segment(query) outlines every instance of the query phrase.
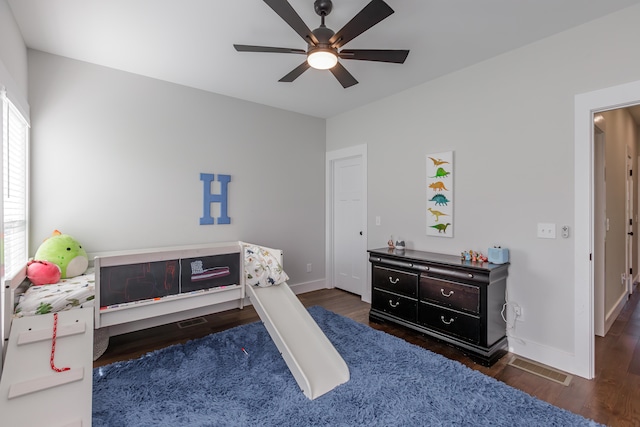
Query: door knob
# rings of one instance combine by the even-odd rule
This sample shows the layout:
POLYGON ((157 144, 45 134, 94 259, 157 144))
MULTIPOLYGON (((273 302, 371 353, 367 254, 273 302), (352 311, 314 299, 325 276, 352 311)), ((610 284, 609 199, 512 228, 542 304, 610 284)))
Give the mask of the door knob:
POLYGON ((361 230, 359 233, 362 237, 363 233, 361 230))

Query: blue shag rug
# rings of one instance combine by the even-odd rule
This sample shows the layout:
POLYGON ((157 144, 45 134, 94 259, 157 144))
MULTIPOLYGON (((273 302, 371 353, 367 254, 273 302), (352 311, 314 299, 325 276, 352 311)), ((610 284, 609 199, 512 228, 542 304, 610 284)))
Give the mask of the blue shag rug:
POLYGON ((598 426, 595 422, 549 404, 454 361, 316 306, 308 310, 348 364, 351 380, 315 400, 306 399, 261 322, 245 325, 150 353, 140 358, 93 369, 93 426, 330 426, 598 426))

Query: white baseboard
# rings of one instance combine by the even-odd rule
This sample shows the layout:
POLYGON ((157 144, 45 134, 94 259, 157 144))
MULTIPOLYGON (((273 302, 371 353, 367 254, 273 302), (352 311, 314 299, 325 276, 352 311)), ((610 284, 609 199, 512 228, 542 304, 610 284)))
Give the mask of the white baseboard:
POLYGON ((306 282, 290 285, 290 289, 291 288, 295 294, 300 294, 314 291, 323 289, 327 289, 326 282, 324 279, 316 280, 317 281, 306 282))
POLYGON ((604 326, 605 336, 623 309, 628 299, 628 295, 626 291, 620 297, 614 306, 609 312, 605 314, 605 324, 604 326))

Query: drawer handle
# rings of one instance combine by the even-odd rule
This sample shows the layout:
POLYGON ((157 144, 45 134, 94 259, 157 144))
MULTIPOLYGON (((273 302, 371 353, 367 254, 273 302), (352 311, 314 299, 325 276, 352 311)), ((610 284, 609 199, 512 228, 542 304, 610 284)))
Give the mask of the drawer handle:
POLYGON ((396 284, 398 283, 400 279, 398 278, 394 281, 392 277, 390 276, 389 275, 389 280, 391 284, 396 284))
POLYGON ((468 276, 469 278, 473 278, 474 277, 473 274, 469 273, 468 276))
POLYGON ((441 316, 441 320, 444 324, 449 325, 453 323, 455 319, 454 318, 450 318, 450 319, 451 320, 447 321, 444 316, 441 316))
POLYGON ((444 289, 441 288, 441 293, 443 296, 448 298, 449 297, 453 295, 454 293, 453 289, 452 291, 451 289, 448 294, 446 294, 444 293, 444 289))
POLYGON ((389 305, 393 308, 397 308, 399 305, 399 301, 396 302, 394 306, 394 304, 392 300, 389 300, 389 305))

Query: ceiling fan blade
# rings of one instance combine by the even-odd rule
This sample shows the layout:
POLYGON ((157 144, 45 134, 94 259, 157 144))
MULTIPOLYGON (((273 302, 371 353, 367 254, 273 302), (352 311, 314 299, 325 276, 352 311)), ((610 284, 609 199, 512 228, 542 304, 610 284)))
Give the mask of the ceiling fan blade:
POLYGON ((358 83, 358 81, 338 62, 335 66, 330 69, 331 72, 345 89, 354 85, 358 83))
POLYGON ((287 0, 263 0, 269 6, 295 31, 308 43, 315 46, 319 43, 318 40, 306 24, 289 3, 287 0))
POLYGON ((329 44, 335 48, 339 48, 351 40, 355 38, 387 17, 394 13, 394 10, 382 0, 373 0, 356 15, 340 30, 329 40, 329 44))
POLYGON ((310 66, 306 60, 305 61, 289 73, 280 79, 279 82, 292 82, 296 79, 309 68, 310 68, 310 66))
POLYGON ((306 54, 306 51, 301 49, 297 49, 274 47, 257 46, 249 45, 245 45, 233 44, 235 49, 240 52, 254 52, 277 53, 285 53, 302 54, 306 54))
POLYGON ((383 50, 353 49, 354 50, 344 49, 339 52, 338 56, 343 59, 362 60, 403 64, 409 54, 409 50, 383 50))

